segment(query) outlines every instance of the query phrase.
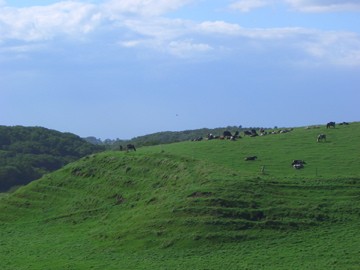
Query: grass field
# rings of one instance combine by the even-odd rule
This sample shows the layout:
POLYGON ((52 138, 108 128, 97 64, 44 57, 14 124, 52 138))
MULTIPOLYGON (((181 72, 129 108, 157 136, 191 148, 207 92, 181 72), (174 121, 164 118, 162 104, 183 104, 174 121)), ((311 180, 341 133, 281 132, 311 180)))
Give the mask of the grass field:
POLYGON ((360 167, 360 123, 352 123, 347 126, 338 126, 334 129, 318 128, 294 128, 292 132, 251 138, 245 137, 236 141, 218 140, 178 143, 141 148, 134 152, 106 152, 86 157, 11 193, 0 195, 0 269, 221 269, 360 269, 360 167), (296 170, 290 166, 293 159, 301 159, 307 161, 304 169, 296 170), (316 143, 318 133, 327 134, 327 142, 316 143), (257 161, 244 161, 245 156, 258 156, 257 161))

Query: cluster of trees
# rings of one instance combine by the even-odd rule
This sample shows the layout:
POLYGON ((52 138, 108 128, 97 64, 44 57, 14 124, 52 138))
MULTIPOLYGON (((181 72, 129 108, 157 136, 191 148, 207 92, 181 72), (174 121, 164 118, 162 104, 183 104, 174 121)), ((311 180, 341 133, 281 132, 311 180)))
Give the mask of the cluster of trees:
POLYGON ((14 186, 26 184, 34 180, 39 178, 44 174, 58 169, 70 162, 72 162, 86 155, 105 150, 104 146, 95 145, 88 142, 76 135, 69 133, 64 133, 40 127, 31 127, 15 126, 11 127, 5 126, 0 126, 0 191, 5 191, 14 186))

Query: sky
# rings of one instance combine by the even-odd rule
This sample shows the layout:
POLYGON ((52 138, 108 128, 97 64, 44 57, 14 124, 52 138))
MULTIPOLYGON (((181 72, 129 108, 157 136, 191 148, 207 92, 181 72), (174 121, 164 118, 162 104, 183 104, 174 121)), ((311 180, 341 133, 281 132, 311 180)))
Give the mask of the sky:
POLYGON ((0 0, 0 125, 40 126, 85 137, 92 136, 102 139, 127 139, 157 132, 233 126, 254 127, 296 127, 337 122, 360 121, 360 0, 115 0, 71 1, 37 0, 0 0))

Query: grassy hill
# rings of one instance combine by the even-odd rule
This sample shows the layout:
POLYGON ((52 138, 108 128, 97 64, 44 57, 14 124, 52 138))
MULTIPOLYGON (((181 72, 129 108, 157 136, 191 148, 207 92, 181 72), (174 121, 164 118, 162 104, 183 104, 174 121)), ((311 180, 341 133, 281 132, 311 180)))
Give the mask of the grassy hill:
POLYGON ((254 137, 245 137, 236 141, 222 140, 177 143, 140 148, 135 152, 110 151, 87 156, 10 194, 0 196, 0 269, 217 269, 221 268, 232 269, 357 269, 360 264, 360 238, 359 234, 360 210, 360 189, 359 148, 360 123, 352 123, 348 126, 338 126, 334 129, 296 128, 288 133, 254 137), (307 161, 304 169, 296 170, 290 166, 293 159, 301 159, 307 161), (327 133, 327 142, 316 143, 318 133, 327 133), (244 161, 245 156, 259 156, 256 161, 244 161))

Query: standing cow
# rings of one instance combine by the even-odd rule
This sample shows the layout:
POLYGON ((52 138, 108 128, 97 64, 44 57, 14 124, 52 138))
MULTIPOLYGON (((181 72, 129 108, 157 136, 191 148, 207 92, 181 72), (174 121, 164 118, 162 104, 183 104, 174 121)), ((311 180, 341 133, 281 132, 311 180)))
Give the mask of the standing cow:
POLYGON ((326 141, 326 135, 324 134, 319 134, 317 138, 317 142, 324 141, 326 141))
POLYGON ((126 148, 126 152, 129 152, 131 150, 136 151, 135 145, 131 144, 127 144, 126 148))

